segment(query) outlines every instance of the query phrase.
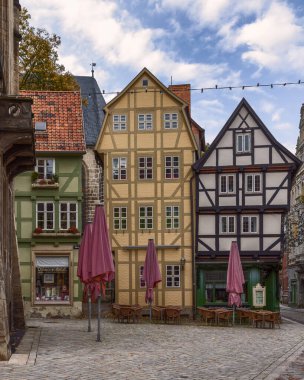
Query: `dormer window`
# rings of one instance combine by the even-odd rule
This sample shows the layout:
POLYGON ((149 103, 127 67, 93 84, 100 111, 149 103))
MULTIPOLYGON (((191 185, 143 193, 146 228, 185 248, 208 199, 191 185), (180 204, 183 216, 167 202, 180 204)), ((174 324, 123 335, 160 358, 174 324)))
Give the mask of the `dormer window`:
POLYGON ((251 151, 251 134, 249 133, 240 133, 236 135, 236 152, 239 153, 250 153, 251 151))
POLYGON ((36 122, 35 123, 35 131, 46 131, 46 121, 38 121, 36 122))

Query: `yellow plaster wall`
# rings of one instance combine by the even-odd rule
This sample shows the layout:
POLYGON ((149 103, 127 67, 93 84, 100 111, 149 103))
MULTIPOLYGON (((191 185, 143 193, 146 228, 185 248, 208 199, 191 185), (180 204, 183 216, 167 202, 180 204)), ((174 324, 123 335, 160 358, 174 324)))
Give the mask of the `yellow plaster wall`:
POLYGON ((21 232, 21 238, 31 238, 33 230, 33 228, 32 221, 22 221, 21 232))

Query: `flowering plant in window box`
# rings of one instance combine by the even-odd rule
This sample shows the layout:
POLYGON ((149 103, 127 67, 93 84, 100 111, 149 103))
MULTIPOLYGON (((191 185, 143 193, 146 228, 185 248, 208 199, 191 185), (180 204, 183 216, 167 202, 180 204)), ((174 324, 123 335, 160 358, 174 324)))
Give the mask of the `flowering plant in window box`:
POLYGON ((34 231, 34 233, 39 234, 43 232, 43 229, 40 227, 36 227, 34 231))
POLYGON ((67 232, 74 234, 79 233, 79 230, 74 226, 73 226, 69 228, 67 232))

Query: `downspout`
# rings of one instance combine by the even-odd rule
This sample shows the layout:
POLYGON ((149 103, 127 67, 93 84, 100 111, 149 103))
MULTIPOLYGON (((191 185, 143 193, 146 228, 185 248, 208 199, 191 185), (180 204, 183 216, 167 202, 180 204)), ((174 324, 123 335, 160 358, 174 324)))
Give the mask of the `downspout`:
MULTIPOLYGON (((196 231, 197 226, 196 225, 196 212, 194 215, 194 206, 193 201, 194 203, 193 194, 193 180, 195 180, 197 174, 193 174, 190 180, 190 191, 191 211, 191 215, 192 223, 193 227, 191 236, 192 244, 192 278, 193 282, 192 284, 193 288, 192 293, 192 303, 193 307, 192 308, 193 318, 195 321, 196 317, 196 247, 195 243, 196 231)), ((196 191, 196 186, 195 189, 196 191)))

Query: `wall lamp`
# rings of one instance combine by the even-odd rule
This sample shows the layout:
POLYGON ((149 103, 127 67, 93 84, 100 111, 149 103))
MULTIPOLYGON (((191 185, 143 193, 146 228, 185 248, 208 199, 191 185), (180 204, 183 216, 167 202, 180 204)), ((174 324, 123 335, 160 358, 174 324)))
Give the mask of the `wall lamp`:
POLYGON ((186 260, 185 257, 181 257, 180 262, 181 269, 183 270, 185 265, 186 260))

